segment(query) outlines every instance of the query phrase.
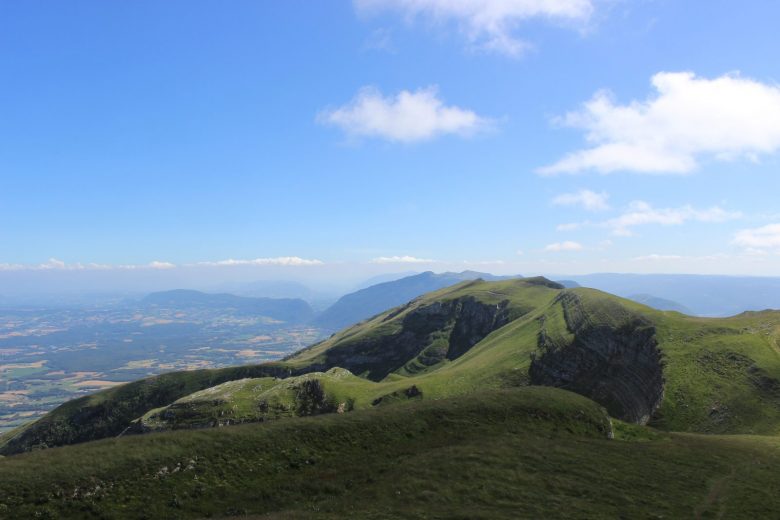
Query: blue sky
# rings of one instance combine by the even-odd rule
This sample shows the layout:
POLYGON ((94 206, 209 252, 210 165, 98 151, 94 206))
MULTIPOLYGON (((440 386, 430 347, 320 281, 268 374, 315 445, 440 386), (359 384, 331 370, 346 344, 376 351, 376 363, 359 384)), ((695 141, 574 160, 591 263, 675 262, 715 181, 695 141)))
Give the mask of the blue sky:
POLYGON ((780 4, 771 0, 697 2, 665 0, 389 0, 256 2, 240 1, 37 2, 0 2, 0 269, 16 276, 21 271, 197 270, 219 278, 228 269, 253 267, 248 277, 310 278, 408 270, 473 268, 502 273, 666 272, 780 275, 780 64, 776 22, 780 17, 780 4))

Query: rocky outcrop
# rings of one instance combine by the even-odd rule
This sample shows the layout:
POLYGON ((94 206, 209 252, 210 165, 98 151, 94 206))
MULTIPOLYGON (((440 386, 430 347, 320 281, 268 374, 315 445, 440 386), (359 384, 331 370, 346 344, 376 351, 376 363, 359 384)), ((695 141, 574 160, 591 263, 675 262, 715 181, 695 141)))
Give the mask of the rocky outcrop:
POLYGON ((661 355, 656 339, 656 331, 651 322, 640 315, 627 312, 624 308, 615 308, 613 317, 609 309, 601 310, 610 320, 592 319, 577 295, 568 291, 559 297, 568 330, 574 336, 573 341, 563 342, 554 339, 548 334, 543 319, 538 341, 538 354, 533 357, 529 373, 532 384, 560 387, 588 397, 605 407, 611 416, 634 423, 646 424, 660 404, 664 393, 664 382, 661 355))
POLYGON ((355 374, 362 375, 377 382, 392 372, 406 366, 412 371, 434 365, 446 359, 451 360, 458 358, 486 336, 509 321, 508 300, 497 304, 486 304, 470 296, 451 300, 439 301, 413 309, 404 316, 400 330, 396 333, 357 339, 337 346, 327 351, 325 363, 318 365, 318 369, 335 366, 343 367, 355 374))
POLYGON ((400 402, 416 399, 421 399, 423 396, 423 392, 415 385, 412 386, 405 389, 396 391, 382 396, 373 400, 371 404, 375 406, 385 405, 400 402))
POLYGON ((325 374, 318 373, 271 381, 246 379, 230 382, 192 394, 165 407, 154 410, 135 421, 125 430, 124 435, 170 430, 207 428, 280 419, 280 418, 310 416, 336 412, 343 413, 351 411, 354 407, 354 399, 350 398, 342 402, 337 401, 327 390, 324 379, 332 379, 340 371, 354 377, 343 369, 334 369, 325 374))

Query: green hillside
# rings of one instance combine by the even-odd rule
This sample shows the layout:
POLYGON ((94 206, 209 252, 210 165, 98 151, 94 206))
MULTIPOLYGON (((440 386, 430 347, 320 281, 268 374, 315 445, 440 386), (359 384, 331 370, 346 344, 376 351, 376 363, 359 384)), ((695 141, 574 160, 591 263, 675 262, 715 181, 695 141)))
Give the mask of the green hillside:
POLYGON ((41 446, 55 446, 125 434, 170 429, 213 426, 378 407, 399 401, 436 399, 504 388, 537 385, 561 387, 583 395, 603 405, 613 417, 670 431, 773 434, 780 432, 780 312, 747 313, 726 319, 691 318, 675 312, 663 312, 598 291, 582 288, 568 289, 542 278, 490 282, 470 281, 430 293, 349 328, 278 363, 223 369, 168 374, 118 387, 67 403, 35 423, 4 436, 0 453, 11 454, 41 446))
POLYGON ((0 518, 216 518, 251 515, 261 518, 626 518, 768 518, 780 508, 778 464, 780 460, 780 443, 777 438, 661 434, 646 428, 614 423, 615 440, 608 439, 613 428, 601 407, 579 395, 552 388, 531 387, 487 392, 449 399, 420 401, 376 409, 223 428, 123 437, 0 459, 0 518))
POLYGON ((315 372, 283 379, 271 377, 242 379, 231 381, 190 394, 167 406, 154 409, 146 413, 132 428, 139 432, 145 432, 161 430, 221 426, 289 417, 315 415, 334 412, 341 413, 352 411, 354 407, 354 396, 368 383, 344 369, 334 368, 325 373, 315 372))

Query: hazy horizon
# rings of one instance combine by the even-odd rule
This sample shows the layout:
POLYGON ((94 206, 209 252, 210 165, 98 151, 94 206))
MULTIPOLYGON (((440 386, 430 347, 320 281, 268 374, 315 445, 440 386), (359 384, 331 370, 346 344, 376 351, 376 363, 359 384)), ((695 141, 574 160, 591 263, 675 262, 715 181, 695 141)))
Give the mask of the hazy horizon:
POLYGON ((633 277, 689 277, 705 279, 757 279, 778 280, 780 277, 755 275, 735 275, 688 273, 624 273, 612 271, 580 272, 517 271, 511 266, 465 266, 461 264, 451 264, 445 266, 403 270, 374 269, 356 270, 353 265, 341 264, 336 272, 332 266, 316 266, 305 272, 294 269, 259 270, 251 267, 235 267, 218 270, 200 267, 187 267, 158 270, 142 269, 104 270, 47 270, 28 272, 0 273, 0 302, 32 301, 43 302, 58 298, 69 297, 89 299, 96 296, 116 297, 120 296, 139 297, 154 292, 181 289, 189 289, 213 293, 220 292, 244 294, 250 292, 255 296, 279 297, 273 286, 280 284, 300 285, 299 289, 311 291, 307 299, 332 299, 368 286, 429 271, 436 273, 471 271, 500 276, 543 276, 553 280, 561 280, 602 276, 633 277), (272 288, 264 291, 265 285, 272 288))

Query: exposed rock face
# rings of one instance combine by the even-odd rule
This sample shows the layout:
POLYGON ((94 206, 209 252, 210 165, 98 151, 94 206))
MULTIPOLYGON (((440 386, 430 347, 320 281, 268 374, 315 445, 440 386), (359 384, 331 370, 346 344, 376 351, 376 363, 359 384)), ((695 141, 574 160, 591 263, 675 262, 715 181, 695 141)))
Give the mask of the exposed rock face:
POLYGON ((326 362, 321 367, 339 366, 378 382, 392 372, 406 366, 412 371, 411 364, 420 369, 447 359, 452 360, 462 355, 491 332, 509 322, 508 301, 495 305, 485 304, 470 296, 446 301, 440 301, 415 309, 404 317, 401 329, 398 333, 362 339, 341 345, 328 351, 326 362))
POLYGON ((617 325, 596 325, 590 321, 586 310, 574 293, 562 293, 560 298, 568 330, 574 335, 574 340, 566 344, 558 344, 547 336, 543 323, 539 336, 539 355, 534 357, 529 372, 532 384, 560 387, 587 396, 605 407, 612 416, 634 423, 646 424, 661 402, 664 391, 663 368, 653 325, 648 320, 637 314, 626 314, 624 309, 617 325))
POLYGON ((422 391, 418 389, 417 385, 413 385, 405 389, 393 392, 380 397, 372 401, 372 406, 376 406, 389 404, 397 402, 406 401, 414 399, 421 399, 423 395, 422 391))

